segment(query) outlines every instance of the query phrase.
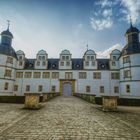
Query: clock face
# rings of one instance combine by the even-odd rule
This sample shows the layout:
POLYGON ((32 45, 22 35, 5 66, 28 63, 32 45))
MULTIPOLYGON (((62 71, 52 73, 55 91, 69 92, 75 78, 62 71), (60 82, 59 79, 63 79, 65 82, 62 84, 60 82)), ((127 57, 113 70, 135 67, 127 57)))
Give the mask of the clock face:
POLYGON ((78 64, 75 66, 78 68, 81 66, 78 64))
POLYGON ((54 64, 52 64, 52 67, 55 68, 57 66, 54 64))
POLYGON ((105 68, 105 64, 101 64, 101 68, 105 68))

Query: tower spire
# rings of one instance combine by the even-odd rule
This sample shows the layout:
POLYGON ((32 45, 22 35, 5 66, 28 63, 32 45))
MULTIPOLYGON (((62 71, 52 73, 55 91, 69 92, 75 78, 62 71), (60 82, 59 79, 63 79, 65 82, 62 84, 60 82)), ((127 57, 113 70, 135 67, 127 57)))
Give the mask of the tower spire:
POLYGON ((86 46, 87 48, 88 51, 88 42, 86 46))
POLYGON ((9 30, 10 24, 10 20, 7 20, 7 30, 9 30))
POLYGON ((132 28, 132 19, 130 14, 130 25, 132 28))

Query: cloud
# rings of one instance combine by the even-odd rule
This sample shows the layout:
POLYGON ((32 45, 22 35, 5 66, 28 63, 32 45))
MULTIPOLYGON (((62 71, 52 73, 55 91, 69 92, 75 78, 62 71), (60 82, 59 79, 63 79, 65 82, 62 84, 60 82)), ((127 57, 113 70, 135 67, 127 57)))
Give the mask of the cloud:
POLYGON ((110 53, 114 50, 117 49, 121 51, 122 49, 121 45, 120 44, 116 44, 114 45, 106 50, 105 50, 102 52, 96 52, 97 54, 97 58, 109 58, 110 57, 110 53))
POLYGON ((103 30, 103 29, 112 27, 113 23, 112 16, 113 15, 112 10, 112 5, 113 5, 112 1, 106 0, 101 0, 103 1, 99 1, 94 3, 96 8, 97 6, 98 8, 98 9, 94 11, 93 10, 93 14, 90 19, 91 27, 96 30, 103 30))
POLYGON ((127 22, 130 22, 130 15, 132 19, 133 24, 134 23, 135 25, 135 23, 140 21, 140 0, 122 0, 121 3, 125 9, 122 10, 125 17, 125 20, 127 20, 127 22))
POLYGON ((108 18, 104 19, 97 19, 91 18, 91 25, 93 29, 98 30, 103 30, 105 28, 110 28, 113 24, 113 22, 109 16, 108 18))
POLYGON ((99 0, 95 2, 94 3, 94 11, 91 12, 92 14, 90 18, 90 22, 91 26, 94 30, 101 30, 109 28, 111 28, 117 20, 120 21, 124 21, 128 23, 130 23, 130 17, 131 15, 132 23, 135 24, 140 22, 140 0, 113 0, 115 1, 109 0, 99 0))

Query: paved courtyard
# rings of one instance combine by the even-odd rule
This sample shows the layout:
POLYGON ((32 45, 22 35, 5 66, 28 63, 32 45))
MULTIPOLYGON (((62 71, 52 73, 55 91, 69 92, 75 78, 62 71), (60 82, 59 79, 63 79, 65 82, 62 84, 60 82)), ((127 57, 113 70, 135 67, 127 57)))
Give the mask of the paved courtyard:
POLYGON ((138 108, 135 109, 131 108, 123 108, 119 107, 120 112, 103 112, 97 108, 97 106, 87 102, 75 97, 67 97, 61 96, 51 100, 45 103, 43 108, 39 110, 28 110, 22 109, 24 104, 0 104, 0 140, 114 140, 112 139, 119 140, 140 140, 140 109, 138 108))

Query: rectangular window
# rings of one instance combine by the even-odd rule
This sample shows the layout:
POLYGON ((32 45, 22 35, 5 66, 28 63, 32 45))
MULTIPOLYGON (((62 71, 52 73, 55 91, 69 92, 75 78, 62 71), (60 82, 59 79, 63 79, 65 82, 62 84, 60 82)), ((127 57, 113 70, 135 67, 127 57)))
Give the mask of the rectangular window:
POLYGON ((93 74, 93 78, 96 79, 101 79, 101 72, 94 72, 93 74))
POLYGON ((52 86, 52 87, 51 91, 54 92, 56 91, 56 86, 52 86))
POLYGON ((16 72, 16 78, 23 78, 23 72, 16 72))
POLYGON ((21 61, 19 61, 19 66, 22 66, 23 62, 21 61))
POLYGON ((52 78, 54 79, 58 79, 59 77, 59 73, 57 72, 52 72, 52 78))
POLYGON ((32 73, 30 72, 25 72, 24 78, 31 78, 32 77, 32 73))
POLYGON ((93 61, 94 60, 94 56, 91 56, 91 60, 93 61))
POLYGON ((9 63, 13 64, 13 58, 11 57, 7 57, 7 63, 9 63))
POLYGON ((123 63, 129 63, 130 61, 130 57, 128 56, 124 57, 123 58, 123 63))
POLYGON ((72 72, 65 72, 65 79, 72 79, 73 75, 72 77, 72 72))
POLYGON ((19 60, 22 60, 22 56, 19 56, 19 60))
POLYGON ((116 56, 113 56, 113 60, 116 61, 117 60, 116 56))
POLYGON ((42 60, 42 56, 39 56, 38 59, 41 60, 42 60))
POLYGON ((126 85, 126 92, 129 93, 130 93, 130 85, 126 85))
POLYGON ((42 78, 50 78, 50 72, 43 72, 42 78))
POLYGON ((90 56, 87 56, 87 60, 90 60, 90 56))
POLYGON ((116 62, 114 60, 112 63, 112 66, 116 66, 116 62))
POLYGON ((100 93, 104 93, 104 86, 100 86, 100 93))
POLYGON ((90 86, 86 86, 86 92, 90 92, 90 86))
POLYGON ((34 72, 34 76, 32 77, 36 78, 40 78, 41 76, 41 72, 34 72))
POLYGON ((46 66, 46 61, 43 61, 42 64, 42 66, 46 66))
POLYGON ((41 86, 40 84, 38 87, 38 92, 42 92, 43 88, 42 84, 41 86))
POLYGON ((69 60, 69 56, 66 56, 66 60, 69 60))
POLYGON ((130 78, 131 77, 131 73, 130 70, 124 70, 124 78, 130 78))
POLYGON ((89 66, 89 61, 85 61, 85 66, 89 66))
POLYGON ((92 66, 95 66, 95 61, 92 61, 92 66))
POLYGON ((45 56, 42 56, 42 60, 45 60, 45 56))
POLYGON ((14 91, 18 91, 18 85, 14 85, 14 91))
POLYGON ((30 85, 26 85, 26 90, 27 92, 30 91, 30 85))
POLYGON ((60 62, 60 66, 64 66, 64 62, 60 62))
POLYGON ((120 79, 120 76, 118 72, 112 72, 111 75, 111 79, 120 79))
POLYGON ((65 60, 65 56, 62 56, 62 60, 65 60))
POLYGON ((114 88, 114 93, 119 93, 119 88, 120 87, 116 86, 114 88))
POLYGON ((7 69, 5 71, 5 76, 7 77, 11 77, 12 71, 13 70, 7 69))
POLYGON ((36 64, 38 66, 40 66, 40 61, 37 61, 36 64))
POLYGON ((87 77, 87 73, 85 72, 79 72, 79 79, 86 79, 87 77))
POLYGON ((4 90, 8 90, 9 84, 7 81, 4 86, 4 90))
POLYGON ((66 63, 66 66, 70 66, 70 62, 68 60, 66 63))

